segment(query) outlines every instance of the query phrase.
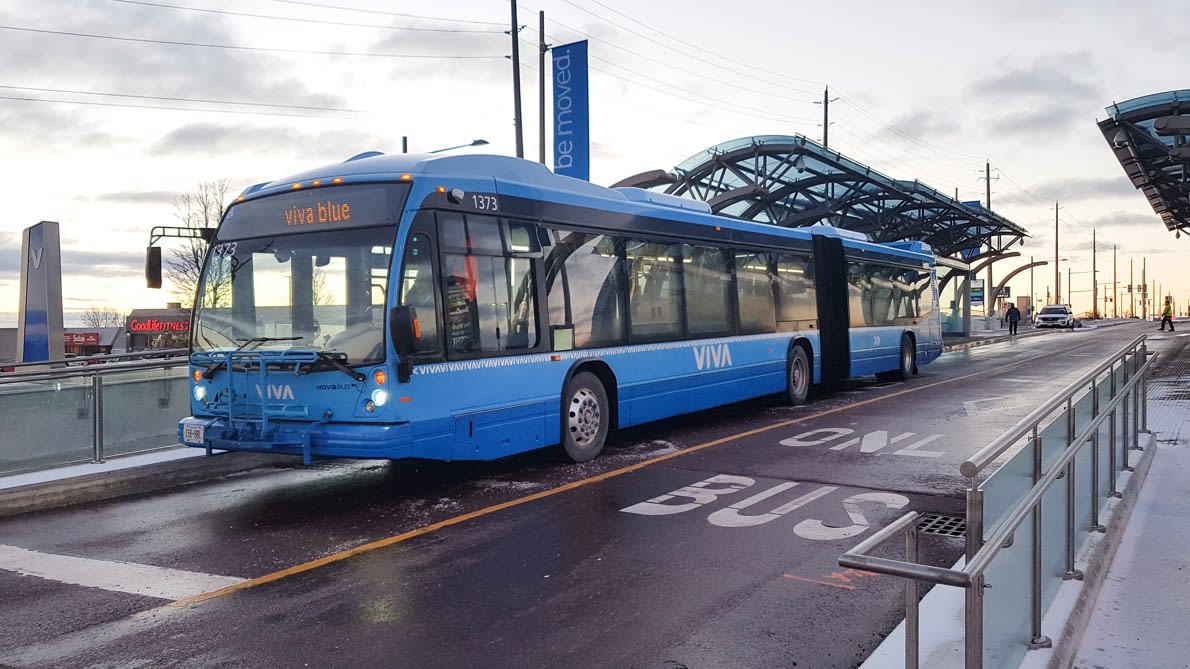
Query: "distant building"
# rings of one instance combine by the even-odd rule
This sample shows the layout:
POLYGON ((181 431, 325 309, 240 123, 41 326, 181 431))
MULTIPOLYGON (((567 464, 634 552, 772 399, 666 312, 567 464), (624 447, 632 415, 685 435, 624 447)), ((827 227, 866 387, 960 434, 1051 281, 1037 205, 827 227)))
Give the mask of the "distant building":
POLYGON ((152 350, 188 348, 190 331, 190 311, 181 307, 180 303, 169 303, 165 309, 134 309, 127 318, 127 352, 152 350))
MULTIPOLYGON (((87 327, 71 327, 64 330, 64 350, 67 357, 81 357, 125 352, 126 343, 126 328, 118 327, 91 328, 87 327)), ((12 363, 16 360, 18 344, 17 339, 17 328, 0 328, 0 363, 12 363)))

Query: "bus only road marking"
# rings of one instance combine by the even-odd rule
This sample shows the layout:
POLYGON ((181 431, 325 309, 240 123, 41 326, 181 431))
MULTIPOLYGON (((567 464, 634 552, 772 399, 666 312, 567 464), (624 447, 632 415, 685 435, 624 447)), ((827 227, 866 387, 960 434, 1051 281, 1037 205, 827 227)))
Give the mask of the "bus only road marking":
POLYGON ((175 601, 195 596, 213 589, 223 588, 243 581, 245 579, 125 562, 100 560, 32 551, 8 545, 0 545, 0 569, 59 582, 175 601))
MULTIPOLYGON (((871 405, 875 403, 984 375, 981 370, 926 384, 907 388, 854 403, 815 412, 726 436, 583 479, 576 480, 559 486, 456 516, 399 534, 376 540, 353 548, 196 595, 167 605, 173 607, 185 607, 306 572, 359 555, 400 543, 504 510, 643 469, 673 459, 725 444, 735 443, 746 438, 871 405)), ((1001 371, 1027 365, 1047 355, 1043 354, 1007 364, 1001 371)))

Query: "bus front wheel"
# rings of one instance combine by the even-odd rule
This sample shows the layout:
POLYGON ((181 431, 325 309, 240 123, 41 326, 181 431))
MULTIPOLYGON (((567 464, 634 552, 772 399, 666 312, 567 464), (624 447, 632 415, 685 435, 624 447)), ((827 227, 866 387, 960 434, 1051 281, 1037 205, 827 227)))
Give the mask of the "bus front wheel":
POLYGON ((605 388, 597 376, 589 372, 577 372, 567 382, 563 393, 562 444, 568 456, 575 462, 586 462, 596 457, 602 450, 608 436, 610 420, 610 408, 605 388))
POLYGON ((791 349, 788 366, 788 375, 787 398, 790 405, 799 406, 806 403, 809 395, 812 377, 808 357, 804 348, 795 345, 791 349))

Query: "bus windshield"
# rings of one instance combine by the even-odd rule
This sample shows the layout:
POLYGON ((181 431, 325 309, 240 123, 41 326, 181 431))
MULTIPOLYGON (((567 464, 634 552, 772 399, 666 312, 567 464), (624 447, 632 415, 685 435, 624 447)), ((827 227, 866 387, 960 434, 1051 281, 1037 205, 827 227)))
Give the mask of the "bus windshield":
POLYGON ((314 349, 334 355, 349 365, 373 364, 384 361, 384 308, 395 226, 362 227, 215 242, 203 272, 194 315, 192 342, 194 351, 228 350, 245 347, 314 349))

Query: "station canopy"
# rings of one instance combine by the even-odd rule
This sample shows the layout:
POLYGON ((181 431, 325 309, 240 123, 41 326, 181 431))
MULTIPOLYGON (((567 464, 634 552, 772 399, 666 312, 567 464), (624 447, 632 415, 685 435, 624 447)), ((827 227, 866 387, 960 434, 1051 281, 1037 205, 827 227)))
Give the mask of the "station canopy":
POLYGON ((1110 117, 1097 123, 1117 159, 1134 186, 1142 191, 1156 214, 1160 216, 1168 230, 1176 233, 1190 230, 1190 144, 1190 89, 1154 94, 1115 104, 1105 109, 1110 117))
POLYGON ((654 170, 623 179, 613 186, 633 186, 706 201, 717 214, 788 227, 827 225, 863 233, 876 242, 916 240, 928 243, 936 255, 968 262, 1005 255, 1009 248, 1028 236, 1025 230, 975 202, 961 202, 917 181, 892 179, 800 135, 772 135, 740 138, 705 149, 670 170, 654 170))

